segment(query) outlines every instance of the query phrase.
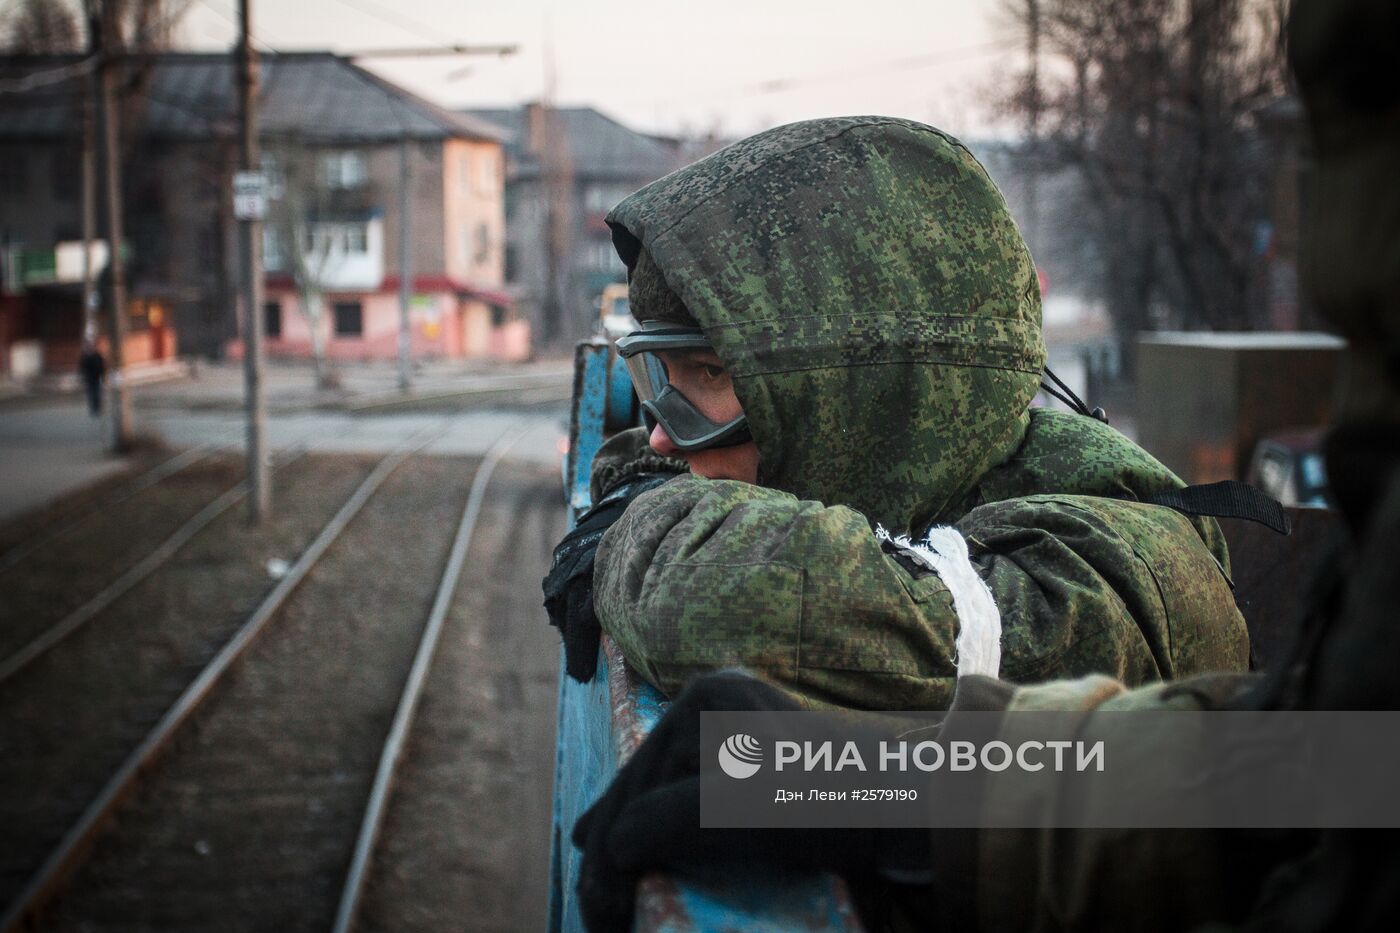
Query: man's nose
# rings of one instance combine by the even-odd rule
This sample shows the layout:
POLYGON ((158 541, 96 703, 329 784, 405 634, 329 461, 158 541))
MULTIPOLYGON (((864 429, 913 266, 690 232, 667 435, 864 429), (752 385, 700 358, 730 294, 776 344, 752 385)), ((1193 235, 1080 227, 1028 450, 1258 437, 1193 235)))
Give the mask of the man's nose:
POLYGON ((680 452, 658 421, 649 435, 649 446, 657 453, 663 456, 677 456, 680 452))

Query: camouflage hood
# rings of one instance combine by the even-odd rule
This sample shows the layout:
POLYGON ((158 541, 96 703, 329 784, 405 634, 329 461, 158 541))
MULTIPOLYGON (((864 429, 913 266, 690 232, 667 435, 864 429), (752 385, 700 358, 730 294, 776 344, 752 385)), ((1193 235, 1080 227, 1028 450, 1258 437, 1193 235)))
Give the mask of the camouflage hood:
POLYGON ((1019 445, 1044 361, 1038 286, 1031 258, 999 192, 970 152, 952 137, 919 123, 882 117, 852 117, 792 124, 751 137, 647 186, 620 203, 607 217, 618 252, 630 270, 644 247, 728 366, 760 452, 760 483, 829 505, 846 504, 893 531, 916 533, 932 522, 954 519, 983 472, 1006 459, 1019 445))

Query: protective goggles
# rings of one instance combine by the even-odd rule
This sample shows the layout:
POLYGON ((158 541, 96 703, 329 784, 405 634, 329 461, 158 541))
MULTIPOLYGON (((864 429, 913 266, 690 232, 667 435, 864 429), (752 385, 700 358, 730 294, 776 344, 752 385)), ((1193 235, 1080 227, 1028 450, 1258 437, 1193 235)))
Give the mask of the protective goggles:
POLYGON ((711 372, 720 368, 691 358, 700 351, 712 351, 712 346, 699 328, 683 327, 660 321, 642 321, 639 329, 617 341, 617 349, 627 366, 648 426, 659 423, 679 450, 689 452, 708 448, 732 446, 747 442, 751 437, 744 414, 725 421, 711 419, 704 410, 715 410, 715 402, 729 398, 732 392, 725 373, 722 380, 711 372))

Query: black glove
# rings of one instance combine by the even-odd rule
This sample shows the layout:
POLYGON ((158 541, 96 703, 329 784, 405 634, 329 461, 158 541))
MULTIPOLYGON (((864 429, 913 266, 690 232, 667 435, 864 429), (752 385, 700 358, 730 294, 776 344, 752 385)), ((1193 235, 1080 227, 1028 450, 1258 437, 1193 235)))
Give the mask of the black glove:
POLYGON ((782 691, 753 677, 730 671, 698 677, 682 692, 601 797, 575 824, 573 841, 583 854, 577 886, 581 912, 587 928, 594 932, 631 929, 637 882, 644 873, 657 870, 696 876, 722 866, 773 866, 799 870, 832 871, 855 880, 883 872, 911 872, 926 867, 930 837, 928 830, 700 828, 700 711, 795 711, 803 708, 782 691))
POLYGON ((617 481, 596 504, 581 516, 575 526, 555 548, 551 568, 543 581, 544 603, 551 624, 560 629, 565 651, 565 667, 568 675, 581 683, 590 682, 596 670, 598 645, 601 630, 593 606, 593 581, 594 561, 599 541, 608 528, 620 517, 632 500, 643 492, 657 487, 676 475, 669 473, 643 473, 629 475, 617 481))

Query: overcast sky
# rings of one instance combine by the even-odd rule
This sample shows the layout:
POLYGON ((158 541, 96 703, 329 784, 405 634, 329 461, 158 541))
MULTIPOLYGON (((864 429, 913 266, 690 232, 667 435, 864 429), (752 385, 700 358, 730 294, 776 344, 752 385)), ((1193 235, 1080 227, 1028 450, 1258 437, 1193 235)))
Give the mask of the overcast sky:
MULTIPOLYGON (((520 52, 509 58, 368 59, 362 62, 387 78, 447 106, 500 106, 541 98, 553 72, 554 100, 561 105, 589 104, 637 128, 657 132, 697 132, 715 128, 734 137, 780 123, 825 115, 875 113, 911 117, 968 137, 993 133, 996 124, 986 103, 989 87, 1025 66, 1015 38, 995 13, 1002 0, 718 0, 626 2, 607 0, 253 0, 254 36, 276 50, 327 49, 338 51, 464 43, 517 43, 520 52)), ((181 46, 198 49, 226 49, 235 38, 236 0, 197 0, 182 24, 181 46)))

